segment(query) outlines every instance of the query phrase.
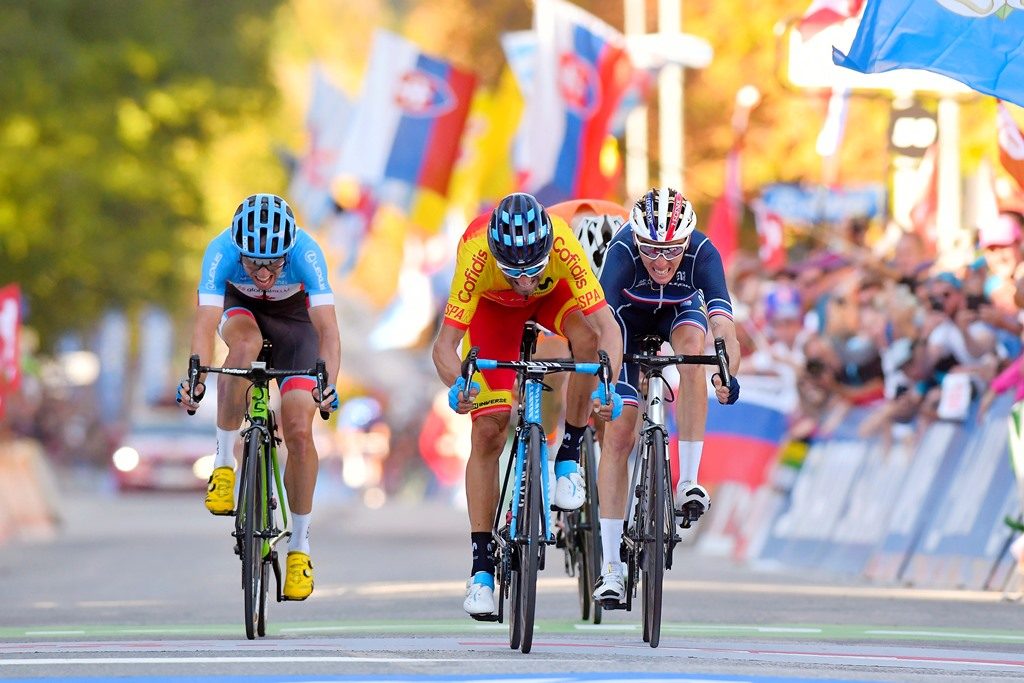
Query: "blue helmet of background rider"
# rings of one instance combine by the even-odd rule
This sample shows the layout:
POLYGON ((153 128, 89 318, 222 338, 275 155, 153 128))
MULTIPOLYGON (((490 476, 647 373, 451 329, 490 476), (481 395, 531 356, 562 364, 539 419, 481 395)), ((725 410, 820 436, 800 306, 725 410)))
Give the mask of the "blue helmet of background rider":
POLYGON ((491 252, 498 264, 508 269, 521 269, 539 265, 547 259, 553 244, 553 230, 550 217, 534 196, 526 193, 514 193, 504 197, 492 213, 488 227, 488 244, 491 252))
POLYGON ((294 246, 298 232, 293 212, 285 200, 274 194, 254 194, 245 199, 238 207, 234 215, 231 227, 233 241, 244 256, 257 259, 277 259, 286 255, 294 246))

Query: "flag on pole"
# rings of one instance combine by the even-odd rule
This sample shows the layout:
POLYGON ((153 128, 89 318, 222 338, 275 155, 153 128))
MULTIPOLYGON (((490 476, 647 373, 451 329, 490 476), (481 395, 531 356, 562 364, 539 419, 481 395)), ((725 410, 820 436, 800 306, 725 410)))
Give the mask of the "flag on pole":
POLYGON ((353 109, 350 99, 339 89, 331 83, 321 66, 314 66, 312 70, 313 83, 310 104, 306 119, 308 142, 307 151, 299 161, 290 185, 288 199, 299 213, 300 222, 311 227, 319 226, 333 211, 335 203, 332 197, 331 187, 353 109))
POLYGON ((1020 188, 1024 190, 1024 137, 1017 123, 1003 102, 997 102, 997 133, 999 148, 999 158, 1003 167, 1014 179, 1020 188))
POLYGON ((1017 0, 1010 5, 1005 2, 968 3, 957 0, 867 0, 857 33, 847 55, 833 49, 833 63, 863 73, 876 73, 901 68, 917 68, 948 76, 978 91, 1024 106, 1024 53, 1020 48, 1024 27, 1024 11, 1017 0))
POLYGON ((476 83, 474 74, 455 67, 448 62, 422 53, 413 43, 387 31, 377 31, 360 101, 347 135, 338 174, 356 178, 366 185, 375 187, 386 180, 395 180, 445 198, 476 83))
POLYGON ((864 3, 864 0, 813 0, 797 24, 797 29, 800 33, 803 40, 808 40, 825 28, 849 19, 858 15, 864 3))
POLYGON ((524 188, 546 204, 582 196, 600 198, 609 195, 610 178, 601 169, 600 157, 620 102, 633 77, 633 67, 628 56, 622 34, 592 15, 563 0, 536 0, 534 16, 534 29, 537 35, 537 54, 532 87, 527 98, 523 133, 524 188))
POLYGON ((727 155, 725 162, 725 180, 722 194, 714 204, 708 222, 707 234, 720 253, 724 266, 728 268, 738 248, 738 234, 742 213, 742 192, 740 178, 740 145, 736 144, 727 155))
POLYGON ((779 270, 786 265, 786 253, 783 240, 783 220, 778 214, 771 211, 761 202, 755 202, 753 207, 759 246, 758 253, 762 264, 767 271, 779 270))
POLYGON ((4 415, 6 402, 9 396, 19 389, 20 382, 20 329, 21 325, 20 288, 15 283, 0 288, 0 418, 4 415))

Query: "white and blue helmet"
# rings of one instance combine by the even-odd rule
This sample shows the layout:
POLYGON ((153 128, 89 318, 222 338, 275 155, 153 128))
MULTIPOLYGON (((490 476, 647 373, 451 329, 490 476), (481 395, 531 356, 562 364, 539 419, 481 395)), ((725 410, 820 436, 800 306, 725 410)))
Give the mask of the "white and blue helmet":
POLYGON ((254 194, 245 199, 236 210, 231 226, 233 242, 245 257, 264 259, 276 259, 285 256, 294 246, 298 232, 293 212, 285 200, 275 194, 254 194))

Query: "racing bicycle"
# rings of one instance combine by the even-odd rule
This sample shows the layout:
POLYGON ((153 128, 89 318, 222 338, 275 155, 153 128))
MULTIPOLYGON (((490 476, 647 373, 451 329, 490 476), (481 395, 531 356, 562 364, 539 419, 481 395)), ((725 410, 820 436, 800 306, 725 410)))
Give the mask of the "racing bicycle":
MULTIPOLYGON (((631 609, 638 586, 642 586, 643 640, 655 648, 660 644, 664 571, 671 568, 674 548, 681 539, 675 529, 675 510, 668 453, 665 417, 666 391, 671 402, 674 398, 662 375, 663 368, 672 365, 716 365, 723 384, 730 387, 729 361, 723 338, 715 338, 715 355, 657 355, 664 341, 659 335, 641 337, 639 354, 626 354, 625 361, 638 363, 642 376, 641 387, 646 387, 643 397, 642 418, 639 428, 637 456, 633 469, 629 491, 630 496, 620 550, 621 560, 627 564, 626 602, 604 601, 605 609, 631 609)), ((679 526, 687 528, 700 517, 703 510, 693 504, 683 508, 679 526)))
POLYGON ((538 330, 537 324, 531 321, 525 324, 518 361, 501 361, 478 358, 479 347, 472 347, 462 365, 462 374, 468 387, 476 370, 509 369, 517 372, 518 401, 517 418, 511 453, 499 500, 504 501, 511 494, 507 510, 497 507, 492 533, 496 543, 495 556, 496 579, 499 590, 497 614, 473 615, 476 620, 504 622, 505 599, 509 601, 509 647, 529 653, 532 646, 536 600, 537 573, 544 568, 546 546, 555 543, 549 510, 548 490, 547 445, 541 419, 542 391, 551 389, 543 381, 547 373, 576 372, 599 375, 609 396, 610 363, 607 354, 601 351, 599 363, 578 363, 571 359, 534 360, 538 330))
POLYGON ((565 555, 565 568, 568 575, 576 578, 580 601, 581 619, 599 625, 603 619, 601 602, 593 598, 594 587, 601 574, 602 550, 599 516, 599 499, 597 485, 597 475, 600 449, 593 426, 587 426, 581 448, 580 471, 585 483, 586 501, 582 507, 573 511, 558 511, 556 545, 563 548, 565 555))
MULTIPOLYGON (((321 396, 328 384, 325 362, 319 358, 313 368, 288 370, 267 367, 272 348, 269 341, 265 341, 259 359, 248 368, 213 367, 201 366, 198 355, 191 355, 187 379, 189 392, 192 396, 201 374, 216 373, 244 378, 251 383, 247 391, 246 427, 242 430, 243 450, 239 481, 233 536, 235 540, 234 552, 242 562, 242 586, 244 593, 244 623, 247 639, 266 634, 266 606, 269 583, 268 572, 272 570, 276 583, 276 600, 283 601, 280 560, 274 545, 290 536, 286 505, 280 503, 286 499, 276 447, 281 443, 275 413, 269 406, 269 381, 294 376, 314 376, 321 396)), ((326 420, 330 413, 320 410, 321 417, 326 420)))

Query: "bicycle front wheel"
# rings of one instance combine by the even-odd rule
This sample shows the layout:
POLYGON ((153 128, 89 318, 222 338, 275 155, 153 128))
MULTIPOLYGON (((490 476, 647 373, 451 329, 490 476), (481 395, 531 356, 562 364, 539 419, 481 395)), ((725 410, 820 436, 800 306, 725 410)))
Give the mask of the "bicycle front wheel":
POLYGON ((241 533, 239 540, 240 556, 242 563, 242 580, 244 596, 244 622, 247 639, 254 639, 259 627, 260 599, 264 583, 262 569, 262 540, 259 535, 261 527, 259 519, 260 509, 260 490, 259 486, 261 453, 261 444, 258 435, 251 435, 246 441, 242 469, 242 477, 239 495, 239 511, 243 514, 239 524, 241 533))
POLYGON ((648 454, 649 459, 645 484, 647 490, 644 535, 645 540, 642 565, 644 631, 651 648, 657 648, 660 642, 663 585, 665 566, 666 522, 666 487, 667 478, 664 433, 659 429, 652 429, 648 435, 650 440, 648 454))
POLYGON ((518 595, 520 602, 521 630, 520 649, 524 654, 529 653, 532 647, 536 601, 536 584, 541 555, 544 551, 543 518, 543 501, 541 471, 542 443, 543 435, 539 426, 531 425, 529 429, 526 452, 527 463, 524 469, 525 483, 525 500, 522 509, 523 516, 519 519, 520 555, 520 581, 518 595))
POLYGON ((582 620, 592 620, 594 624, 600 624, 602 620, 602 609, 599 603, 592 598, 597 580, 601 573, 602 557, 602 546, 599 517, 599 503, 597 485, 597 463, 596 450, 597 446, 593 429, 588 427, 585 433, 581 456, 581 462, 587 494, 587 498, 577 518, 579 525, 578 541, 579 547, 577 554, 579 565, 577 573, 578 577, 582 620))

